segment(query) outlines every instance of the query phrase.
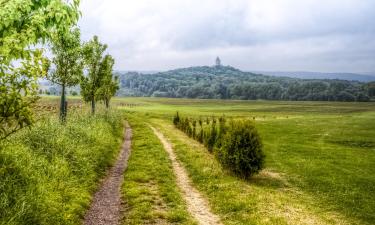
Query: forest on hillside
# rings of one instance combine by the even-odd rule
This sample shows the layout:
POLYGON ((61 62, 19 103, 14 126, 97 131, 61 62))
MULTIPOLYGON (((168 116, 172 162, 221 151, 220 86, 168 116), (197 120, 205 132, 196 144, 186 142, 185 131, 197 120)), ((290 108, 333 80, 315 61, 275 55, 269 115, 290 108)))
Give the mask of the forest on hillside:
POLYGON ((143 74, 135 72, 119 73, 121 88, 117 95, 124 96, 165 97, 182 98, 219 99, 231 99, 250 100, 263 99, 267 100, 332 101, 370 101, 375 95, 375 83, 364 83, 356 81, 338 80, 300 79, 296 78, 268 76, 249 72, 244 72, 229 66, 204 66, 200 67, 193 67, 152 74, 143 74))

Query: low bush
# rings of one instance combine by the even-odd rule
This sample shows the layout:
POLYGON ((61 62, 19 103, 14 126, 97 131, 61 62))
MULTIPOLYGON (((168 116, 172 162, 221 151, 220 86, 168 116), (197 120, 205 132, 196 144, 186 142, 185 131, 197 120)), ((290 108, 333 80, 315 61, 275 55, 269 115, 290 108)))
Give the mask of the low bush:
POLYGON ((262 145, 260 137, 256 129, 251 121, 245 120, 240 121, 231 121, 225 133, 221 138, 221 147, 217 149, 217 153, 218 159, 224 166, 232 171, 237 175, 244 178, 247 178, 254 174, 258 173, 262 169, 264 165, 264 160, 265 156, 262 150, 262 145))
POLYGON ((231 171, 238 176, 245 178, 249 178, 250 176, 259 172, 263 168, 265 156, 263 152, 261 139, 255 127, 251 121, 247 120, 227 120, 224 116, 217 118, 206 118, 204 121, 201 117, 197 120, 190 118, 183 118, 177 113, 173 120, 174 125, 191 137, 203 144, 210 152, 214 152, 219 161, 223 167, 231 171))
POLYGON ((79 224, 90 202, 93 193, 97 187, 98 180, 104 175, 106 170, 114 161, 119 150, 123 132, 121 114, 114 112, 93 116, 86 116, 78 114, 70 114, 68 122, 63 126, 56 117, 48 117, 36 123, 33 128, 23 130, 12 137, 6 142, 0 143, 0 224, 15 225, 37 224, 41 225, 60 224, 68 225, 79 224))

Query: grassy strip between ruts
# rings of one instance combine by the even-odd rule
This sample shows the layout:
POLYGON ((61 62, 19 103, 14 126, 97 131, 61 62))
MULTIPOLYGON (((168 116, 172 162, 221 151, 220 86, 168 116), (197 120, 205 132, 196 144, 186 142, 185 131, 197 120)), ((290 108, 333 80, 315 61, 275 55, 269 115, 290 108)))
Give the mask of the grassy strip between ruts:
POLYGON ((98 181, 105 173, 106 169, 113 163, 119 150, 123 132, 123 127, 121 113, 115 112, 99 114, 95 116, 78 113, 70 113, 67 124, 62 125, 56 116, 50 115, 38 122, 30 130, 24 129, 12 137, 6 142, 0 144, 0 225, 28 225, 32 224, 47 225, 53 224, 60 225, 73 225, 80 224, 83 216, 90 203, 92 195, 97 187, 98 181))
POLYGON ((187 170, 193 182, 196 186, 208 199, 214 212, 221 217, 224 224, 350 224, 342 216, 334 212, 325 212, 316 208, 313 204, 304 204, 307 202, 315 202, 311 197, 290 185, 285 177, 275 171, 266 170, 254 177, 249 181, 241 180, 230 175, 222 169, 212 155, 199 143, 189 138, 183 133, 174 128, 170 121, 158 120, 151 121, 157 127, 169 138, 173 145, 177 156, 187 170))
POLYGON ((128 167, 125 173, 125 180, 122 189, 123 197, 125 204, 125 208, 123 224, 196 224, 190 215, 187 211, 186 206, 176 184, 175 176, 172 169, 170 161, 166 152, 158 139, 147 124, 142 120, 137 118, 135 115, 127 114, 127 118, 133 130, 132 145, 131 155, 128 163, 128 167))

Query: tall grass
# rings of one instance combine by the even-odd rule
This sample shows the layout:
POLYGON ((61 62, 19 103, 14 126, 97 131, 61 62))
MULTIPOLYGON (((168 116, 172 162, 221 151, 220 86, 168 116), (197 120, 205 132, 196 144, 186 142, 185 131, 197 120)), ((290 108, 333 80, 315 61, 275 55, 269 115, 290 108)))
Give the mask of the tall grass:
POLYGON ((0 224, 49 224, 79 224, 85 211, 89 205, 93 191, 96 189, 98 181, 104 174, 108 166, 112 164, 118 152, 123 131, 120 113, 113 112, 94 116, 71 113, 68 122, 64 125, 60 124, 57 117, 48 117, 38 122, 35 126, 28 130, 24 130, 14 136, 8 141, 0 144, 0 224))

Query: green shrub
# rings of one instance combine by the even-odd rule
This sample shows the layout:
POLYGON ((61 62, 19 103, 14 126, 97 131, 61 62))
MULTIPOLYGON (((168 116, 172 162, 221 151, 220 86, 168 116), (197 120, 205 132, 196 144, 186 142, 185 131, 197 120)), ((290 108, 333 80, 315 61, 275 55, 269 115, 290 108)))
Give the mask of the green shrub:
POLYGON ((262 150, 262 144, 257 131, 252 122, 248 120, 232 120, 228 122, 224 116, 218 118, 218 120, 213 117, 210 120, 207 116, 205 124, 201 118, 197 122, 195 119, 191 119, 180 117, 177 111, 177 115, 173 118, 173 122, 176 127, 186 133, 190 137, 191 137, 205 145, 209 152, 215 152, 218 159, 224 168, 231 170, 235 174, 244 178, 248 178, 252 175, 257 173, 263 168, 265 155, 262 150), (199 127, 196 126, 198 122, 199 127))
POLYGON ((225 133, 221 138, 221 147, 216 150, 216 154, 218 159, 226 169, 227 168, 235 173, 235 174, 244 178, 247 178, 254 174, 258 173, 264 166, 264 160, 265 156, 262 150, 262 145, 260 137, 257 131, 252 122, 245 120, 241 120, 237 121, 230 121, 230 122, 225 133))

